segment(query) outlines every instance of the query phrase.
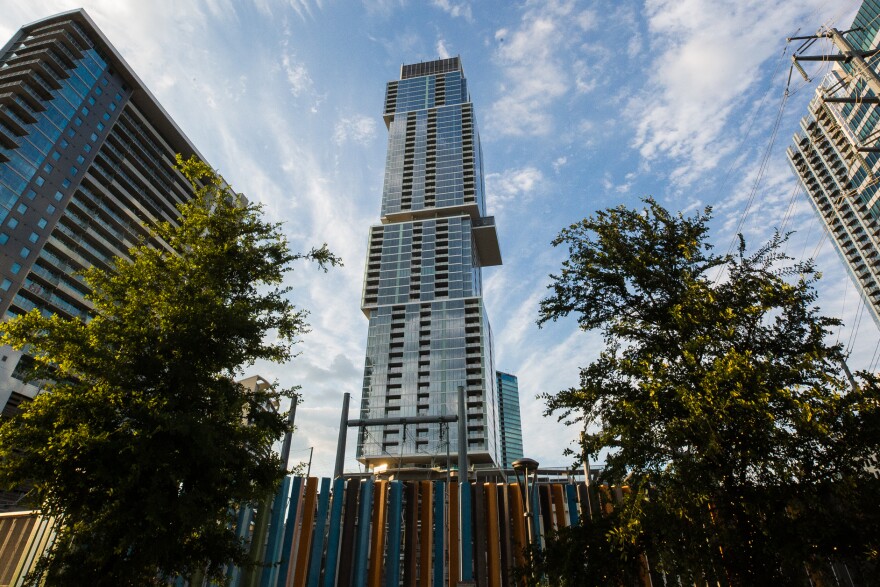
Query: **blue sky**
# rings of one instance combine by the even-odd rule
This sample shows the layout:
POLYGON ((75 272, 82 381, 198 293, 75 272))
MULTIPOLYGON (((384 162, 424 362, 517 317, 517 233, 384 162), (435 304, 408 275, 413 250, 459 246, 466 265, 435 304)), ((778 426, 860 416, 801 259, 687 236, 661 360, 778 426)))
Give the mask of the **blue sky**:
MULTIPOLYGON (((381 119, 385 82, 398 78, 400 63, 461 55, 481 132, 489 212, 496 217, 505 265, 484 270, 485 298, 495 335, 496 367, 520 376, 526 454, 547 465, 567 465, 561 452, 577 432, 542 416, 543 406, 534 395, 576 385, 579 365, 585 365, 600 351, 598 335, 578 331, 573 319, 536 328, 537 305, 565 253, 549 246, 558 230, 599 209, 619 204, 638 205, 640 197, 651 194, 671 209, 715 208, 714 241, 723 252, 729 246, 753 189, 756 196, 742 225, 748 241, 755 245, 784 223, 796 182, 783 154, 816 86, 796 78, 762 180, 754 187, 786 83, 791 46, 784 55, 787 35, 813 33, 821 24, 847 28, 859 4, 855 1, 682 0, 506 2, 467 0, 204 0, 82 0, 0 0, 0 37, 5 42, 21 24, 82 5, 205 157, 237 190, 264 204, 271 219, 283 221, 294 247, 303 250, 326 241, 346 264, 326 275, 303 265, 290 276, 295 302, 311 311, 312 332, 304 337, 298 358, 286 365, 257 365, 253 371, 286 385, 302 384, 305 401, 298 412, 291 460, 304 460, 314 445, 313 474, 331 474, 343 391, 360 396, 367 322, 359 308, 368 227, 378 222, 387 132, 381 119)), ((851 367, 867 368, 878 342, 878 331, 866 313, 859 322, 859 297, 804 196, 798 195, 784 228, 797 230, 787 249, 793 257, 815 256, 821 272, 820 303, 825 313, 844 318, 848 326, 832 336, 852 347, 851 367)), ((356 469, 351 433, 346 468, 356 469)))

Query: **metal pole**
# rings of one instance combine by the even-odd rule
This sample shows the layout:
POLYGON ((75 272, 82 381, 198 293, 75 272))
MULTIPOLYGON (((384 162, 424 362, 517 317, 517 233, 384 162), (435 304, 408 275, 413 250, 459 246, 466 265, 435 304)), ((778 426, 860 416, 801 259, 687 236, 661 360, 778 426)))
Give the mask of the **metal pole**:
POLYGON ((590 489, 590 474, 589 455, 586 449, 586 428, 582 435, 582 440, 585 476, 585 481, 587 501, 587 511, 589 519, 592 519, 592 513, 590 489))
POLYGON ((288 469, 288 463, 296 412, 296 408, 299 402, 299 394, 294 394, 291 399, 291 405, 288 416, 288 430, 284 438, 281 451, 281 458, 282 470, 286 473, 288 469))
POLYGON ((458 386, 458 470, 459 492, 459 552, 460 574, 459 579, 461 584, 468 584, 473 581, 473 558, 471 528, 471 518, 470 487, 468 479, 467 439, 466 426, 465 393, 463 386, 458 386))
POLYGON ((348 426, 348 417, 350 397, 350 393, 346 392, 343 397, 343 403, 338 440, 335 466, 334 471, 334 478, 342 477, 343 473, 344 457, 346 446, 346 441, 348 426))
POLYGON ((467 436, 467 425, 465 405, 465 394, 463 386, 458 386, 458 457, 459 481, 466 483, 468 474, 467 436))
POLYGON ((312 462, 314 446, 313 446, 311 447, 310 448, 310 456, 308 465, 306 478, 310 477, 310 471, 312 462))

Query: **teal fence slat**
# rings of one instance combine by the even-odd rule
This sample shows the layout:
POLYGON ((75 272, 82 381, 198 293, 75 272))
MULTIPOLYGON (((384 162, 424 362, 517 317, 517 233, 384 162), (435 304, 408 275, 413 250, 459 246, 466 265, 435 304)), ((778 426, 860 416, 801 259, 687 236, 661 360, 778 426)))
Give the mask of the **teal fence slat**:
POLYGON ((575 485, 569 484, 564 486, 569 510, 569 521, 570 525, 577 525, 579 522, 579 518, 577 506, 577 494, 575 485))
POLYGON ((330 478, 322 478, 321 481, 317 513, 315 521, 314 537, 312 543, 312 550, 307 582, 307 587, 319 587, 319 582, 321 570, 321 563, 323 555, 327 513, 330 494, 330 478))
MULTIPOLYGON (((253 514, 253 509, 246 505, 240 508, 238 518, 236 529, 236 536, 241 541, 245 541, 248 537, 249 529, 253 514)), ((230 587, 238 587, 240 580, 241 572, 238 566, 230 565, 227 571, 227 575, 230 587)))
POLYGON ((471 510, 471 488, 470 483, 462 483, 459 487, 460 518, 459 522, 460 526, 461 539, 460 550, 461 582, 473 581, 473 528, 471 510))
POLYGON ((326 557, 323 587, 335 587, 336 570, 339 553, 339 546, 342 524, 342 514, 344 501, 345 481, 343 477, 337 477, 333 483, 332 504, 330 512, 327 552, 326 557))
POLYGON ((296 529, 296 522, 303 479, 302 477, 297 476, 293 478, 286 523, 284 536, 284 540, 281 553, 281 562, 277 576, 276 587, 285 587, 286 580, 290 565, 290 557, 293 549, 293 545, 296 529))
POLYGON ((358 515, 358 523, 355 553, 355 563, 352 583, 353 587, 365 587, 367 576, 367 566, 369 555, 369 541, 370 537, 373 491, 374 482, 371 478, 362 485, 358 515))
POLYGON ((273 502, 268 536, 268 540, 264 562, 265 566, 261 577, 261 587, 272 587, 276 584, 283 542, 288 496, 290 485, 290 477, 285 475, 273 502))
POLYGON ((402 499, 403 487, 402 482, 393 480, 390 484, 390 500, 388 512, 388 544, 387 553, 386 576, 385 583, 386 587, 399 587, 400 565, 394 562, 400 560, 401 548, 402 499))

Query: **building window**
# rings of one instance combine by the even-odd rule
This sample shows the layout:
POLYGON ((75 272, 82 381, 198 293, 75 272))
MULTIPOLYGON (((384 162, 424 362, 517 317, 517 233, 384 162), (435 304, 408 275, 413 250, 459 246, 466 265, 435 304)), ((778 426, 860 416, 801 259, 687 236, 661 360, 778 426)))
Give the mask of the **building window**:
POLYGON ((16 209, 18 213, 23 214, 27 211, 28 207, 24 203, 20 203, 17 207, 16 209))
POLYGON ((100 87, 96 87, 95 89, 95 93, 96 95, 100 95, 104 92, 103 91, 100 87))
POLYGON ((115 103, 111 103, 109 105, 109 109, 114 112, 117 107, 115 103))
POLYGON ((89 114, 89 110, 87 107, 83 107, 81 111, 81 113, 85 116, 89 114))
POLYGON ((38 176, 35 181, 35 182, 38 186, 42 186, 45 182, 45 179, 43 178, 44 177, 38 176))
POLYGON ((107 113, 105 112, 102 117, 104 121, 109 121, 110 117, 109 113, 107 113))
POLYGON ((92 150, 92 146, 90 144, 86 144, 83 148, 86 153, 90 152, 92 150))
POLYGON ((77 126, 79 126, 82 124, 82 120, 78 117, 77 116, 74 120, 74 124, 77 126))
POLYGON ((39 240, 39 235, 36 233, 34 232, 33 231, 29 237, 30 242, 35 243, 39 240))
POLYGON ((7 224, 10 228, 14 229, 17 226, 18 222, 16 218, 12 217, 13 218, 10 218, 7 224))
POLYGON ((18 263, 13 263, 11 267, 11 273, 16 274, 18 274, 22 266, 18 263))
POLYGON ((35 197, 35 191, 31 189, 26 193, 26 197, 30 200, 33 200, 35 197))
MULTIPOLYGON (((0 284, 0 288, 4 291, 8 291, 11 285, 11 281, 8 279, 3 279, 2 284, 0 284)), ((5 359, 7 357, 4 357, 4 361, 5 359)))
POLYGON ((58 161, 56 160, 60 159, 60 153, 59 153, 56 151, 52 153, 52 159, 58 161))
POLYGON ((54 197, 56 200, 57 201, 61 201, 63 198, 63 194, 59 191, 57 191, 54 196, 54 197))
POLYGON ((77 175, 78 171, 79 170, 75 167, 71 167, 70 171, 70 175, 73 176, 77 175))
POLYGON ((77 163, 79 164, 83 164, 84 162, 84 156, 81 155, 77 157, 77 163))
POLYGON ((98 137, 98 135, 94 133, 93 132, 90 136, 90 139, 93 141, 97 141, 98 137))
POLYGON ((90 96, 88 100, 88 101, 90 105, 94 105, 95 103, 95 98, 92 96, 90 96))
POLYGON ((62 183, 63 188, 68 188, 71 184, 71 183, 69 179, 64 179, 62 183))
POLYGON ((67 140, 66 139, 62 139, 60 143, 60 145, 62 149, 66 148, 69 144, 67 140))
POLYGON ((22 248, 20 252, 20 256, 23 258, 27 258, 31 252, 29 248, 27 247, 22 247, 22 248))
POLYGON ((51 164, 47 163, 46 163, 43 168, 44 171, 48 173, 49 173, 52 171, 53 167, 51 164))
POLYGON ((53 214, 56 209, 55 206, 50 204, 50 205, 47 206, 47 211, 50 215, 53 214))
POLYGON ((0 233, 0 244, 6 244, 7 240, 8 242, 9 237, 6 233, 0 233))
POLYGON ((103 129, 105 128, 103 123, 98 122, 100 123, 97 124, 97 128, 99 132, 104 130, 103 129))
POLYGON ((45 228, 47 225, 47 220, 43 218, 41 218, 38 222, 38 227, 41 229, 45 228))

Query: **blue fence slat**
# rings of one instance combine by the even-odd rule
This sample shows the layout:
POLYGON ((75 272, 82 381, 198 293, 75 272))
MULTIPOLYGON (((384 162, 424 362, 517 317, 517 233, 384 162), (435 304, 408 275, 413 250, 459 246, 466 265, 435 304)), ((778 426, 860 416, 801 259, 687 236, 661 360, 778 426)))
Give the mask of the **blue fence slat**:
POLYGON ((285 475, 273 502, 270 523, 268 531, 268 541, 264 561, 265 566, 263 570, 260 583, 261 587, 272 587, 276 584, 281 554, 280 550, 283 543, 288 496, 290 488, 290 477, 285 475))
POLYGON ((353 577, 353 587, 365 587, 367 576, 367 564, 369 556, 369 543, 371 524, 372 505, 374 480, 368 479, 362 486, 358 515, 358 523, 355 553, 355 561, 353 577))
POLYGON ((531 503, 533 521, 535 532, 535 544, 539 549, 543 547, 543 540, 542 540, 540 508, 539 491, 536 485, 531 493, 531 503))
POLYGON ((390 497, 388 515, 388 538, 387 559, 390 563, 386 565, 386 576, 385 583, 386 587, 398 587, 399 583, 400 565, 393 562, 400 560, 401 542, 402 502, 403 485, 401 481, 392 481, 390 484, 390 497))
POLYGON ((576 486, 571 484, 564 485, 569 511, 569 521, 570 525, 577 525, 579 522, 579 518, 577 504, 577 495, 576 486))
MULTIPOLYGON (((246 541, 253 515, 253 509, 246 505, 240 507, 236 529, 236 536, 239 541, 246 541)), ((237 566, 230 565, 227 571, 227 575, 230 587, 238 587, 240 579, 241 571, 237 566)))
POLYGON ((434 501, 433 505, 434 531, 433 541, 434 549, 434 563, 433 568, 434 574, 433 583, 434 587, 444 587, 444 571, 446 567, 444 559, 445 545, 445 519, 444 514, 445 492, 446 484, 442 481, 438 481, 434 483, 434 501))
POLYGON ((325 570, 324 587, 334 587, 336 583, 335 580, 337 563, 339 554, 339 546, 342 524, 342 514, 344 502, 345 481, 343 477, 335 478, 333 485, 332 504, 330 513, 328 543, 325 570))
POLYGON ((307 581, 307 587, 319 587, 319 583, 324 546, 324 542, 327 513, 330 495, 330 478, 322 478, 321 481, 317 513, 315 521, 314 532, 312 543, 312 549, 307 581))
POLYGON ((304 477, 297 476, 293 478, 284 536, 284 540, 281 553, 281 562, 277 576, 276 587, 285 587, 287 575, 290 567, 290 558, 296 530, 296 523, 301 491, 304 477))
POLYGON ((459 519, 461 538, 460 550, 461 580, 463 582, 473 581, 473 528, 471 512, 471 488, 470 483, 462 483, 459 487, 460 519, 459 519))

